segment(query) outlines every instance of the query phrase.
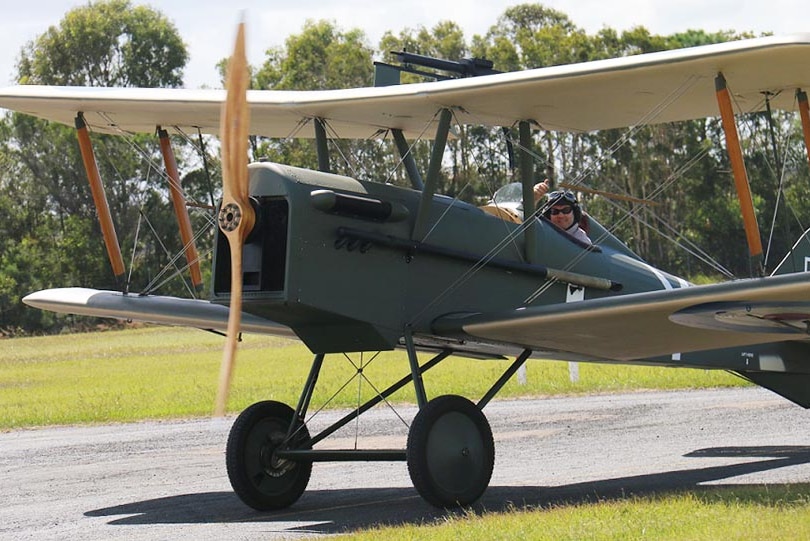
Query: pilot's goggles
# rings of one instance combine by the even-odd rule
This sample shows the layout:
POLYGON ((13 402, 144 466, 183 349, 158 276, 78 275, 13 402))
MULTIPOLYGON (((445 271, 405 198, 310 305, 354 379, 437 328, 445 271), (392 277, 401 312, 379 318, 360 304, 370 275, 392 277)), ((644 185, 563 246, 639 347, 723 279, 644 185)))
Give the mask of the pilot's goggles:
POLYGON ((563 208, 554 208, 550 209, 550 214, 553 215, 563 214, 566 215, 570 214, 573 212, 573 208, 569 206, 567 206, 563 208))
POLYGON ((562 202, 563 201, 567 202, 571 204, 576 204, 577 200, 575 195, 572 191, 568 190, 559 190, 548 193, 547 196, 548 200, 557 202, 558 201, 562 202))

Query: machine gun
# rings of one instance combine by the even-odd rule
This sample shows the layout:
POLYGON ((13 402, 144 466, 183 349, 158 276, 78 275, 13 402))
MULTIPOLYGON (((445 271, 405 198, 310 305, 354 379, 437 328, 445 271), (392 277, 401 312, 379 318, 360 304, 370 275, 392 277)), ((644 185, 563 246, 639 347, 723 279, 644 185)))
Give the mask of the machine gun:
POLYGON ((400 76, 402 72, 415 74, 432 80, 443 80, 497 74, 503 72, 493 69, 493 61, 477 58, 467 58, 457 61, 442 59, 404 51, 392 51, 391 54, 401 63, 397 65, 380 62, 375 62, 375 77, 374 86, 388 86, 400 83, 400 76), (419 68, 426 68, 436 71, 425 71, 419 68))

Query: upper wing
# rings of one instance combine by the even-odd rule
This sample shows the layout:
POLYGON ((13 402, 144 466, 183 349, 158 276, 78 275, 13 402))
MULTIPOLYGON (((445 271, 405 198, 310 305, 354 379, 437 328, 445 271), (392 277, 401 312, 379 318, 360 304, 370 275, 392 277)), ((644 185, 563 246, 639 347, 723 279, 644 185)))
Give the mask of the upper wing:
POLYGON ((477 339, 535 349, 551 349, 588 356, 597 359, 628 361, 685 352, 808 338, 808 322, 810 318, 810 274, 800 273, 768 278, 744 280, 713 285, 629 295, 520 309, 505 313, 461 315, 448 315, 436 321, 433 327, 436 334, 477 339))
MULTIPOLYGON (((314 128, 301 126, 314 117, 326 119, 338 138, 366 138, 396 127, 409 136, 430 135, 438 108, 452 108, 459 124, 510 126, 518 120, 532 120, 544 129, 564 131, 585 131, 698 118, 718 115, 713 78, 722 71, 739 109, 744 112, 764 109, 763 92, 770 92, 772 108, 793 109, 795 89, 810 88, 810 33, 781 37, 768 37, 591 62, 455 80, 373 88, 320 91, 249 91, 252 130, 255 134, 271 137, 314 137, 314 128)), ((77 112, 83 112, 89 124, 96 132, 153 132, 156 125, 217 133, 224 91, 210 90, 56 87, 18 86, 0 90, 0 106, 71 125, 77 112)))

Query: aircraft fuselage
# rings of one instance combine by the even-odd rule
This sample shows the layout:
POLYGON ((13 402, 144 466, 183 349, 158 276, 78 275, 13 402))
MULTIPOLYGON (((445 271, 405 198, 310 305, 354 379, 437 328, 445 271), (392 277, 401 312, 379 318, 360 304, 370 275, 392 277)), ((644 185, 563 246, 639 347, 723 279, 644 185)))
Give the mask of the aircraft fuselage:
MULTIPOLYGON (((523 234, 517 231, 520 226, 497 218, 468 203, 438 195, 431 198, 428 233, 421 239, 412 238, 421 192, 392 185, 359 181, 342 176, 265 162, 251 165, 251 194, 257 203, 259 220, 245 247, 244 263, 244 311, 290 326, 314 353, 391 349, 397 345, 406 327, 416 335, 431 336, 431 323, 438 317, 453 313, 487 312, 685 286, 687 282, 649 266, 592 219, 591 235, 596 245, 588 249, 542 219, 533 230, 535 251, 526 258, 523 234), (614 290, 549 280, 542 270, 550 268, 614 283, 614 290)), ((230 283, 227 242, 217 242, 214 271, 214 302, 227 302, 230 283)))

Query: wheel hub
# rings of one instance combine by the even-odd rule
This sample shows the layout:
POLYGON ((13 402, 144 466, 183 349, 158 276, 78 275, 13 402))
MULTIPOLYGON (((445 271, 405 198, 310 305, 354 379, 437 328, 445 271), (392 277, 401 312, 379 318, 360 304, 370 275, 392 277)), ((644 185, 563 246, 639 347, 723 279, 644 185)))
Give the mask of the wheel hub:
POLYGON ((260 459, 265 473, 269 476, 277 478, 281 477, 292 469, 296 464, 286 459, 279 458, 275 452, 281 447, 284 440, 284 435, 279 432, 268 434, 265 444, 261 446, 260 455, 260 459))

